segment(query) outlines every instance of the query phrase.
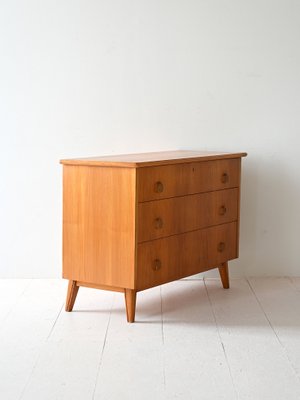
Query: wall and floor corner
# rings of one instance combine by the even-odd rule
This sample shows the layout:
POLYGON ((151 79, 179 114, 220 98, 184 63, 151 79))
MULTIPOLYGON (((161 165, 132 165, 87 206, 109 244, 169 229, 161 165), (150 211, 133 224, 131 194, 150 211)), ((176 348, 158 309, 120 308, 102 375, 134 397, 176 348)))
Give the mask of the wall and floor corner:
POLYGON ((241 215, 241 238, 240 259, 231 263, 232 276, 255 275, 282 276, 299 274, 298 240, 300 231, 299 201, 300 197, 298 152, 300 143, 300 2, 286 0, 241 2, 237 0, 221 1, 106 1, 96 2, 67 0, 58 2, 29 0, 25 1, 0 2, 0 185, 1 189, 0 210, 0 277, 59 277, 61 269, 61 168, 58 159, 93 155, 178 149, 195 149, 233 151, 247 151, 249 155, 243 165, 241 215))

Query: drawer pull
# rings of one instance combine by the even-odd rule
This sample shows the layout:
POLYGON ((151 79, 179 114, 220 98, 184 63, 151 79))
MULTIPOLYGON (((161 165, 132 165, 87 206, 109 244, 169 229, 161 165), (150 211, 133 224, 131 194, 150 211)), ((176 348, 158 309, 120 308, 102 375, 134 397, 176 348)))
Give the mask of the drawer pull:
POLYGON ((223 242, 221 242, 219 243, 217 248, 219 252, 223 252, 225 248, 225 243, 223 242))
POLYGON ((156 229, 161 229, 163 226, 163 220, 159 217, 154 220, 154 225, 156 229))
POLYGON ((152 268, 155 272, 156 271, 160 269, 161 269, 161 261, 159 259, 155 259, 153 263, 152 268))
POLYGON ((163 184, 161 184, 163 183, 159 181, 155 183, 154 190, 156 193, 160 193, 163 192, 164 188, 163 184))
POLYGON ((221 182, 223 183, 227 183, 229 181, 229 177, 227 173, 223 173, 221 178, 221 182))
POLYGON ((225 215, 227 211, 227 210, 225 206, 226 205, 222 205, 219 209, 219 215, 225 215))

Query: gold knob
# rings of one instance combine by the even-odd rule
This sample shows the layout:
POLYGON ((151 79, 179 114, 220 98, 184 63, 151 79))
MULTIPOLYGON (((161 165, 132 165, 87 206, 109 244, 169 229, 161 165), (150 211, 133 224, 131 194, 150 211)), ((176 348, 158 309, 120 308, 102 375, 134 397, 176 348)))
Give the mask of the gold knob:
POLYGON ((223 183, 227 183, 229 181, 229 177, 227 173, 223 173, 221 178, 221 182, 223 183))
POLYGON ((221 242, 219 243, 217 248, 219 252, 223 252, 225 248, 225 243, 223 242, 221 242))
POLYGON ((154 225, 156 229, 161 229, 163 226, 163 220, 159 217, 154 220, 154 225))
POLYGON ((219 215, 225 215, 227 211, 227 210, 225 206, 226 205, 222 205, 219 209, 219 215))
POLYGON ((164 188, 163 184, 161 184, 163 183, 159 181, 155 183, 154 190, 156 193, 160 193, 163 192, 164 188))
POLYGON ((155 271, 159 270, 161 267, 161 261, 159 259, 155 259, 152 266, 152 269, 155 271))

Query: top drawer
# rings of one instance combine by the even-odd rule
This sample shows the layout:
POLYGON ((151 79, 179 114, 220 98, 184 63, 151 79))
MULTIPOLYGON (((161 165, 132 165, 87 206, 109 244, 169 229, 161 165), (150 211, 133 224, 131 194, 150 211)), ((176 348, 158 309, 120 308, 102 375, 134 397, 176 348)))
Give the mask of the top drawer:
POLYGON ((240 158, 223 160, 207 161, 160 166, 138 168, 137 172, 138 182, 138 201, 140 202, 164 198, 173 197, 196 193, 230 188, 239 186, 240 178, 240 158))

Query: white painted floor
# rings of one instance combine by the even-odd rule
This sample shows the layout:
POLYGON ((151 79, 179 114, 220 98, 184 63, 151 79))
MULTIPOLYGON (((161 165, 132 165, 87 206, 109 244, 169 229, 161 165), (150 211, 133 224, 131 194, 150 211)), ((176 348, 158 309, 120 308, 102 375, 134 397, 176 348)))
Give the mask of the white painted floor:
POLYGON ((126 324, 123 294, 80 288, 73 313, 66 313, 63 309, 67 282, 60 280, 0 280, 0 400, 94 399, 113 400, 207 399, 300 400, 300 278, 252 278, 231 280, 231 290, 222 289, 219 280, 191 280, 179 281, 139 293, 137 300, 136 324, 126 324))

